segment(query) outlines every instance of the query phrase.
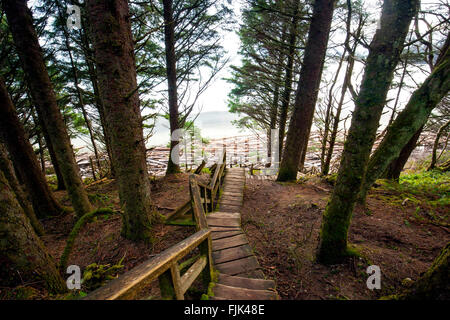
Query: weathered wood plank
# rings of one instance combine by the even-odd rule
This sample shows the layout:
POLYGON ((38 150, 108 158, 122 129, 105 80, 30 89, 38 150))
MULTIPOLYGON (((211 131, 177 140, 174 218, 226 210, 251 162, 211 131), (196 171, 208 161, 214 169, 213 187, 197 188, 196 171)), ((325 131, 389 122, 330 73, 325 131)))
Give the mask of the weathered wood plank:
POLYGON ((190 175, 189 177, 189 181, 191 200, 191 205, 194 212, 194 216, 197 224, 197 230, 200 230, 208 228, 208 223, 207 225, 206 217, 201 198, 200 192, 195 175, 190 175))
POLYGON ((229 286, 238 287, 257 290, 275 290, 276 286, 274 280, 257 279, 253 279, 244 277, 232 276, 224 274, 219 274, 218 283, 229 286))
POLYGON ((219 283, 215 285, 213 290, 214 296, 227 299, 238 300, 276 300, 279 298, 275 292, 266 290, 255 290, 242 288, 238 288, 225 285, 219 283))
POLYGON ((240 227, 241 223, 239 218, 222 218, 208 217, 207 220, 208 225, 211 226, 234 227, 240 227))
POLYGON ((258 279, 265 279, 265 276, 262 270, 258 269, 253 270, 247 271, 246 271, 233 275, 236 276, 249 278, 258 279))
POLYGON ((223 212, 217 211, 208 215, 208 217, 221 218, 239 218, 240 220, 241 214, 238 212, 223 212))
POLYGON ((197 278, 203 270, 207 264, 207 259, 205 256, 201 256, 183 275, 180 282, 181 284, 181 292, 184 294, 189 288, 192 284, 197 278))
POLYGON ((223 211, 233 212, 238 211, 241 209, 241 206, 227 205, 223 204, 225 205, 220 205, 220 210, 223 211))
POLYGON ((212 240, 216 240, 220 239, 227 238, 238 235, 242 234, 244 233, 240 230, 236 230, 234 231, 230 231, 216 232, 212 232, 212 240))
POLYGON ((231 231, 241 231, 243 230, 239 227, 218 227, 210 226, 209 228, 213 234, 218 232, 231 231))
POLYGON ((251 247, 247 244, 240 246, 226 249, 213 252, 212 256, 215 264, 219 264, 248 257, 253 255, 253 253, 251 247))
POLYGON ((85 297, 86 300, 108 300, 132 298, 139 290, 169 269, 173 261, 177 261, 183 257, 206 240, 207 240, 211 233, 207 228, 194 234, 177 244, 164 251, 158 255, 142 263, 126 273, 111 281, 104 286, 94 291, 85 297))
POLYGON ((243 198, 243 195, 240 193, 236 193, 225 191, 222 193, 222 197, 234 197, 243 198))
POLYGON ((212 249, 213 253, 215 251, 222 250, 227 248, 236 247, 241 245, 248 244, 248 242, 244 234, 231 237, 212 241, 212 249))
POLYGON ((166 221, 174 220, 179 217, 184 215, 191 210, 192 210, 191 203, 190 199, 189 201, 188 201, 166 216, 166 221))
POLYGON ((220 264, 216 264, 216 267, 220 272, 231 275, 236 275, 257 269, 260 269, 260 266, 257 260, 254 256, 250 256, 250 257, 243 258, 241 259, 223 263, 220 264))
POLYGON ((236 199, 221 199, 220 204, 221 205, 225 205, 238 206, 242 206, 243 202, 242 200, 236 199))

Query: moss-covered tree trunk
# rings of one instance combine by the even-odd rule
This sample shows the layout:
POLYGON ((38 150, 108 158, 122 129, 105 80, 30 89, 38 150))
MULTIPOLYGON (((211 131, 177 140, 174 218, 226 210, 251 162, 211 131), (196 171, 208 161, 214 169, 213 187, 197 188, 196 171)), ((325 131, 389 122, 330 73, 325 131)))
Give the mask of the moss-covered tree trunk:
POLYGON ((108 125, 105 114, 104 106, 99 87, 96 67, 94 63, 95 59, 92 48, 90 31, 87 25, 86 20, 87 18, 85 14, 82 14, 81 24, 82 28, 80 35, 83 46, 82 48, 88 69, 88 73, 90 81, 92 85, 95 102, 96 107, 99 113, 100 122, 102 127, 104 142, 109 161, 110 169, 110 176, 115 178, 115 171, 112 158, 111 139, 111 133, 109 132, 108 125))
POLYGON ((413 136, 402 149, 398 157, 391 161, 385 173, 385 178, 391 180, 398 181, 401 173, 412 152, 413 152, 417 145, 418 140, 423 130, 423 125, 413 136))
POLYGON ((17 199, 25 214, 29 219, 31 224, 38 235, 41 235, 45 232, 41 224, 37 218, 33 209, 32 204, 24 190, 17 179, 13 165, 8 155, 7 150, 5 145, 0 140, 0 169, 4 174, 12 190, 15 194, 17 199))
POLYGON ((363 203, 368 191, 375 181, 382 176, 393 159, 398 157, 403 148, 419 129, 425 124, 434 108, 450 90, 450 50, 447 50, 445 57, 442 61, 413 94, 405 107, 388 129, 385 136, 377 149, 372 155, 368 164, 366 176, 360 192, 359 198, 363 203))
POLYGON ((307 146, 320 84, 329 35, 333 15, 335 0, 317 0, 314 2, 313 15, 311 21, 307 42, 305 50, 303 63, 300 74, 300 78, 296 95, 293 114, 291 118, 287 135, 285 148, 284 149, 278 177, 278 181, 282 181, 295 180, 300 163, 303 158, 303 151, 306 150, 305 145, 307 146))
POLYGON ((3 286, 13 286, 21 284, 25 281, 28 282, 43 281, 44 286, 52 293, 64 292, 66 289, 65 284, 57 269, 55 262, 47 252, 42 242, 34 231, 22 208, 18 202, 14 193, 7 181, 2 171, 0 171, 0 274, 0 278, 3 286))
POLYGON ((118 182, 120 199, 124 209, 122 232, 124 237, 134 240, 149 240, 152 236, 152 226, 156 218, 153 206, 151 202, 150 188, 146 160, 146 150, 144 141, 136 74, 134 51, 129 8, 127 0, 92 0, 87 2, 87 8, 96 60, 100 92, 103 100, 105 115, 111 137, 111 146, 116 177, 118 182))
POLYGON ((410 22, 417 11, 418 1, 396 0, 386 0, 383 4, 381 20, 381 26, 377 31, 371 43, 368 57, 359 95, 356 100, 351 125, 344 148, 337 179, 333 193, 324 213, 318 257, 319 262, 328 264, 341 261, 348 254, 347 243, 347 238, 352 214, 358 193, 361 187, 372 147, 375 140, 380 118, 382 113, 395 68, 398 63, 410 22))
POLYGON ((24 183, 31 198, 35 214, 41 218, 61 213, 62 209, 54 197, 49 188, 44 175, 40 168, 39 164, 33 149, 27 137, 24 129, 19 119, 2 79, 0 79, 0 132, 20 177, 20 180, 24 183))
POLYGON ((178 145, 179 141, 172 140, 172 135, 174 131, 180 129, 180 125, 178 105, 177 84, 176 58, 175 51, 175 21, 173 15, 173 0, 163 0, 164 34, 166 65, 166 70, 168 86, 169 121, 170 125, 170 131, 171 135, 169 160, 166 172, 166 174, 180 173, 180 168, 179 163, 175 163, 172 157, 172 153, 176 146, 178 145))
POLYGON ((56 96, 45 65, 43 55, 33 23, 33 19, 26 0, 7 1, 3 0, 1 5, 5 11, 9 25, 20 60, 26 76, 33 102, 39 111, 46 126, 64 181, 67 190, 73 206, 79 217, 92 210, 87 194, 82 182, 78 165, 77 165, 65 124, 57 103, 56 96))
POLYGON ((450 300, 450 242, 443 249, 433 263, 431 267, 427 270, 425 274, 415 282, 410 290, 400 298, 408 300, 450 300))

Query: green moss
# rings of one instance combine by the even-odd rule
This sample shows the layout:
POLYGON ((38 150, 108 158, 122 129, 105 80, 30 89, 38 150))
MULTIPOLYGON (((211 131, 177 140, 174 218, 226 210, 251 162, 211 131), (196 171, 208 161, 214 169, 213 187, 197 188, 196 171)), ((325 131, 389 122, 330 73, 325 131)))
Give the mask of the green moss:
POLYGON ((87 223, 93 219, 96 215, 112 214, 114 210, 107 208, 101 208, 90 212, 86 214, 79 219, 73 228, 66 242, 66 246, 61 257, 60 262, 60 268, 64 273, 67 266, 68 260, 77 236, 82 227, 87 223))
POLYGON ((194 226, 196 225, 195 221, 192 220, 192 217, 188 217, 190 218, 176 220, 172 220, 168 222, 166 222, 167 225, 182 226, 194 226))

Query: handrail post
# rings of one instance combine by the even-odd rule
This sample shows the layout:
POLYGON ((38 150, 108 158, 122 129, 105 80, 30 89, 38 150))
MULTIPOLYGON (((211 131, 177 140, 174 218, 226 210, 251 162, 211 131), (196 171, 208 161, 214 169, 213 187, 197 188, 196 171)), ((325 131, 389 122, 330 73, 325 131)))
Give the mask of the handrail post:
POLYGON ((211 234, 206 240, 199 245, 200 254, 206 256, 207 260, 206 266, 202 272, 202 280, 203 284, 207 289, 208 287, 210 282, 211 282, 213 278, 213 274, 212 253, 212 243, 211 234))
POLYGON ((161 296, 163 300, 172 300, 176 298, 175 287, 170 267, 168 270, 167 270, 162 274, 158 277, 159 284, 161 296))
POLYGON ((189 178, 190 191, 191 201, 191 205, 193 210, 193 214, 197 225, 197 230, 200 230, 208 228, 205 212, 203 208, 203 204, 202 204, 200 191, 197 182, 196 177, 193 173, 189 178))

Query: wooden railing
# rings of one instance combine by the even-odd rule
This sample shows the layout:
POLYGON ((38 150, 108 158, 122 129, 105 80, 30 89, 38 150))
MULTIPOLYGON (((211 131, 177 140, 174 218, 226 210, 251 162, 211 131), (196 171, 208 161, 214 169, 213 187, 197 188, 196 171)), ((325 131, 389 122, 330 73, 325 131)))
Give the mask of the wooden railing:
MULTIPOLYGON (((104 286, 87 295, 84 299, 91 300, 135 299, 143 289, 158 278, 162 299, 184 300, 185 293, 197 278, 201 275, 205 290, 211 281, 213 269, 212 262, 212 247, 211 232, 208 228, 206 213, 209 208, 215 208, 216 198, 220 191, 223 175, 225 168, 225 160, 221 165, 217 165, 209 185, 203 185, 197 181, 197 176, 193 173, 189 178, 190 199, 189 206, 196 226, 197 232, 184 240, 115 279, 109 282, 104 286), (197 248, 199 248, 200 254, 180 264, 181 260, 197 248)), ((224 153, 224 161, 227 155, 224 153)))
MULTIPOLYGON (((211 179, 208 184, 204 184, 198 181, 197 182, 200 194, 201 202, 203 209, 206 213, 212 212, 216 209, 219 195, 223 185, 223 179, 225 174, 226 162, 226 152, 224 148, 222 162, 211 167, 212 173, 211 179)), ((181 217, 192 214, 193 221, 195 221, 193 215, 194 213, 191 199, 189 200, 171 213, 166 217, 166 222, 170 223, 171 222, 177 219, 184 219, 181 217)), ((202 163, 200 171, 198 168, 195 172, 196 174, 200 173, 203 168, 205 164, 202 163)))

